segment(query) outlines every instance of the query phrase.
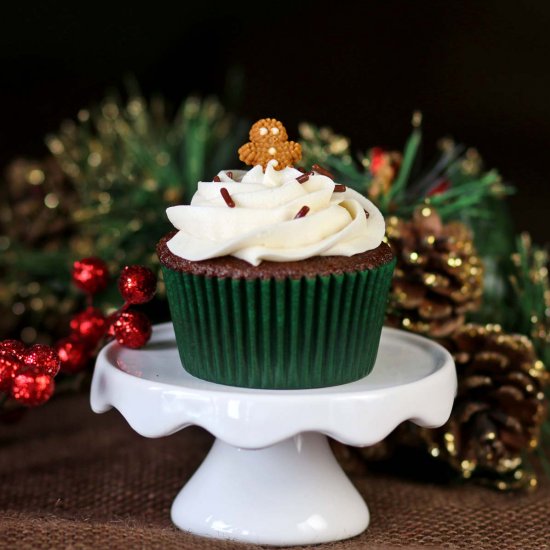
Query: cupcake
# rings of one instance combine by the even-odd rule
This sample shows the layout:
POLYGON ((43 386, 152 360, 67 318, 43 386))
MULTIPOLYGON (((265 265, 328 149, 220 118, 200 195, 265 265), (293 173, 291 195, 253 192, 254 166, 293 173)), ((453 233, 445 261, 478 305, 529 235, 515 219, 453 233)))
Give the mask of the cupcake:
POLYGON ((306 172, 291 166, 300 159, 300 145, 289 140, 282 124, 272 119, 262 119, 252 126, 249 142, 239 149, 240 158, 253 167, 249 170, 223 170, 209 182, 200 182, 190 205, 175 206, 167 209, 167 216, 176 229, 157 244, 180 356, 184 369, 198 378, 226 385, 264 389, 295 389, 325 387, 352 382, 370 374, 375 362, 395 260, 389 247, 383 241, 385 226, 382 215, 373 203, 355 191, 333 181, 329 173, 317 166, 306 172))

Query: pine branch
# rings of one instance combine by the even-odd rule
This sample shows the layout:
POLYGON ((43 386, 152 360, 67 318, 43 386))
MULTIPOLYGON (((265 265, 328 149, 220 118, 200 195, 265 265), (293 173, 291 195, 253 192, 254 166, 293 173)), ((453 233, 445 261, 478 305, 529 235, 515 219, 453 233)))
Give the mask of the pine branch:
POLYGON ((400 200, 404 194, 406 187, 410 180, 411 172, 414 163, 417 157, 422 138, 421 130, 415 127, 405 146, 402 163, 397 176, 390 188, 389 192, 382 197, 387 204, 393 201, 396 202, 400 202, 400 200))
POLYGON ((153 98, 149 103, 139 95, 132 95, 126 103, 112 94, 97 108, 80 111, 77 122, 65 123, 58 134, 47 138, 48 145, 74 183, 80 200, 79 208, 74 212, 78 235, 73 252, 78 256, 86 247, 86 243, 94 242, 94 253, 118 265, 132 262, 150 264, 153 258, 151 252, 154 244, 170 227, 162 215, 167 206, 190 201, 199 180, 209 177, 230 164, 238 144, 245 138, 243 125, 225 113, 219 102, 214 99, 201 100, 192 96, 184 101, 173 118, 162 98, 153 98), (130 242, 132 247, 120 247, 130 242))
POLYGON ((495 170, 483 172, 481 159, 475 150, 456 144, 448 139, 440 141, 440 155, 418 176, 414 176, 412 169, 420 164, 420 146, 422 139, 419 116, 415 114, 414 121, 416 125, 406 144, 403 155, 397 152, 385 152, 378 148, 371 149, 365 154, 359 154, 356 161, 350 153, 349 140, 326 128, 321 128, 305 123, 300 126, 305 165, 319 163, 334 173, 342 182, 367 195, 376 202, 384 215, 395 215, 408 218, 418 206, 428 202, 436 207, 444 220, 467 217, 471 220, 477 218, 492 219, 494 210, 487 205, 487 199, 501 199, 514 191, 511 186, 503 184, 499 175, 495 170))
POLYGON ((525 334, 532 339, 539 356, 550 373, 550 283, 548 274, 549 258, 548 252, 542 248, 532 243, 531 238, 526 232, 516 238, 516 251, 512 257, 512 271, 510 279, 514 293, 514 315, 510 316, 509 330, 525 334))

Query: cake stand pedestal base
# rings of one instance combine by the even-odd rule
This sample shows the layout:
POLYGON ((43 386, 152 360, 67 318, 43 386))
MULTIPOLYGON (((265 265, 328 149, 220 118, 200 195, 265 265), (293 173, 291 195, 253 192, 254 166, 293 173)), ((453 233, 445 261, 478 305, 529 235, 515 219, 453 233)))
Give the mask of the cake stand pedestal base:
POLYGON ((325 436, 317 433, 304 433, 269 447, 256 450, 236 448, 218 439, 202 464, 174 501, 171 512, 172 521, 180 528, 203 536, 274 545, 296 545, 328 542, 348 538, 361 533, 369 524, 369 513, 366 504, 342 470, 333 455, 325 436))
POLYGON ((363 531, 369 523, 369 513, 365 503, 337 463, 328 444, 326 435, 348 445, 365 446, 379 442, 403 421, 410 420, 424 427, 436 427, 445 423, 450 414, 456 389, 456 373, 451 356, 444 348, 424 338, 392 329, 384 329, 375 366, 370 376, 342 386, 302 390, 259 390, 218 385, 193 377, 182 368, 171 323, 154 327, 152 339, 143 350, 126 349, 113 342, 103 348, 98 356, 91 389, 91 406, 98 414, 115 407, 122 413, 132 428, 145 437, 168 436, 191 425, 201 426, 217 438, 205 460, 174 501, 171 514, 175 524, 182 529, 203 536, 282 546, 323 543, 351 537, 363 531))

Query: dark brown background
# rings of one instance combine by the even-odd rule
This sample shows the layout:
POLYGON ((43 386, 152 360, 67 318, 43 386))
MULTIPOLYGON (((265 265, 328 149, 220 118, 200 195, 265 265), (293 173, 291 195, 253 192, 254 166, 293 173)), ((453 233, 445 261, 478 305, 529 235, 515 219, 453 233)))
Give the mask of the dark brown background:
POLYGON ((430 152, 437 138, 448 132, 464 143, 477 146, 490 166, 497 166, 503 175, 518 186, 520 194, 511 201, 518 228, 531 230, 539 243, 550 239, 546 218, 550 203, 548 155, 550 150, 550 3, 541 0, 533 2, 491 1, 475 2, 397 1, 354 3, 338 2, 263 2, 254 7, 248 2, 181 2, 175 7, 162 2, 101 5, 90 3, 23 4, 18 7, 2 8, 0 20, 0 162, 5 163, 12 155, 40 153, 45 132, 55 129, 64 117, 73 116, 80 107, 100 99, 107 88, 121 86, 125 74, 135 74, 146 93, 160 91, 176 103, 188 92, 214 93, 231 98, 240 113, 252 118, 270 115, 282 118, 293 131, 301 119, 332 126, 336 130, 352 137, 357 147, 382 146, 401 147, 408 134, 411 110, 418 108, 424 112, 426 154, 430 152), (244 77, 244 90, 232 87, 230 75, 240 72, 244 77))

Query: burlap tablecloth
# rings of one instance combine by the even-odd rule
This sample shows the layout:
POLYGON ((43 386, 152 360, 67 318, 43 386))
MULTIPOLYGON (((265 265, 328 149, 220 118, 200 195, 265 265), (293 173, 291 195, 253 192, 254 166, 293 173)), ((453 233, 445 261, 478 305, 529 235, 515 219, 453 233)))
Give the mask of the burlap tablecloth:
MULTIPOLYGON (((190 428, 170 437, 154 440, 142 438, 133 431, 116 410, 100 416, 91 413, 86 395, 58 398, 40 409, 31 411, 16 424, 0 426, 0 548, 128 548, 256 548, 248 545, 199 538, 180 531, 171 525, 169 511, 173 498, 201 461, 212 442, 211 436, 199 428, 190 428)), ((546 482, 533 494, 501 494, 479 487, 450 487, 416 483, 385 476, 363 475, 351 478, 370 505, 371 527, 357 538, 323 546, 330 549, 381 548, 399 548, 538 549, 550 547, 550 486, 546 482)))

